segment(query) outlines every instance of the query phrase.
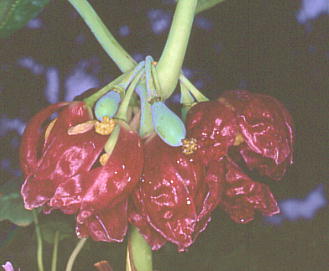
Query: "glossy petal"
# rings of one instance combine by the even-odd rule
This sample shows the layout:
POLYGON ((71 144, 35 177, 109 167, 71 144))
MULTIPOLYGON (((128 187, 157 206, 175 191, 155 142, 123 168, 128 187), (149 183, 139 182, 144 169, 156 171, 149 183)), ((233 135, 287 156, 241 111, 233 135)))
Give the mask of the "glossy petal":
POLYGON ((239 126, 247 144, 251 150, 266 158, 271 159, 278 165, 286 161, 292 162, 292 149, 294 138, 294 130, 292 120, 290 114, 278 100, 270 96, 266 95, 250 93, 246 91, 227 91, 222 96, 228 104, 235 109, 238 119, 239 126))
POLYGON ((27 125, 21 140, 20 153, 20 162, 21 168, 26 176, 30 175, 35 169, 37 165, 39 157, 38 156, 38 148, 40 148, 40 141, 43 141, 42 135, 43 137, 42 124, 47 120, 48 120, 51 115, 62 108, 68 105, 68 103, 58 103, 49 106, 38 113, 29 121, 27 125))
MULTIPOLYGON (((145 143, 145 162, 143 179, 138 191, 134 195, 135 211, 131 220, 148 239, 153 248, 156 249, 162 245, 161 239, 152 239, 153 233, 145 224, 145 218, 150 226, 159 233, 167 240, 177 245, 179 251, 182 251, 192 244, 195 234, 195 229, 199 221, 198 210, 202 210, 202 205, 207 192, 202 182, 203 178, 203 168, 201 164, 189 156, 184 155, 181 148, 172 147, 164 143, 159 137, 156 136, 145 143), (196 206, 197 202, 201 206, 196 206), (138 215, 142 217, 135 217, 138 215)), ((205 228, 201 226, 200 231, 205 228)))
POLYGON ((127 201, 123 201, 123 202, 115 206, 108 207, 96 212, 91 216, 82 224, 77 224, 76 229, 77 236, 80 238, 92 237, 91 238, 96 241, 113 242, 122 242, 126 234, 128 226, 127 217, 127 201))
POLYGON ((113 151, 106 164, 87 171, 82 172, 80 177, 76 176, 58 185, 55 194, 50 202, 50 206, 61 209, 64 211, 68 208, 71 209, 81 202, 80 211, 76 220, 81 224, 96 211, 109 206, 113 206, 117 204, 127 197, 139 180, 143 166, 143 150, 139 136, 134 132, 121 127, 119 138, 113 151))
POLYGON ((217 162, 219 167, 225 167, 225 176, 223 190, 220 205, 230 216, 236 223, 246 223, 254 219, 256 210, 260 212, 264 215, 270 216, 279 213, 279 207, 268 186, 251 180, 232 160, 226 158, 219 162, 217 162))
MULTIPOLYGON (((60 113, 56 122, 44 144, 42 152, 33 170, 23 184, 21 192, 24 200, 25 206, 28 209, 36 208, 46 203, 52 196, 57 186, 76 174, 80 171, 90 169, 93 164, 102 150, 107 138, 99 135, 92 131, 79 135, 68 135, 67 130, 70 127, 79 123, 90 119, 90 113, 82 102, 75 102, 65 107, 60 113)), ((36 117, 39 121, 38 126, 34 125, 36 121, 32 120, 31 126, 29 125, 27 129, 27 134, 31 134, 30 129, 37 131, 41 130, 42 121, 49 117, 55 110, 48 110, 48 115, 44 114, 42 119, 36 117)), ((23 142, 21 153, 26 153, 26 149, 34 150, 35 154, 37 151, 37 143, 30 144, 27 148, 23 142)), ((38 140, 41 140, 39 136, 38 140)))
POLYGON ((158 250, 167 242, 165 238, 160 234, 148 223, 147 218, 145 211, 143 199, 140 194, 140 190, 141 189, 137 188, 129 204, 129 216, 128 218, 130 223, 136 226, 139 230, 139 231, 147 241, 150 246, 151 246, 152 250, 158 250))
POLYGON ((281 180, 286 172, 287 167, 290 165, 290 158, 288 158, 280 164, 278 165, 271 159, 262 156, 250 150, 250 149, 246 144, 242 144, 239 148, 240 149, 240 153, 249 169, 251 170, 256 169, 261 175, 270 177, 271 179, 276 180, 281 180))
POLYGON ((236 135, 238 132, 238 127, 234 112, 226 106, 216 101, 211 101, 209 102, 202 102, 192 107, 187 116, 186 123, 188 137, 197 139, 198 145, 198 155, 202 160, 204 164, 208 164, 212 160, 218 160, 227 154, 228 149, 234 142, 236 135))

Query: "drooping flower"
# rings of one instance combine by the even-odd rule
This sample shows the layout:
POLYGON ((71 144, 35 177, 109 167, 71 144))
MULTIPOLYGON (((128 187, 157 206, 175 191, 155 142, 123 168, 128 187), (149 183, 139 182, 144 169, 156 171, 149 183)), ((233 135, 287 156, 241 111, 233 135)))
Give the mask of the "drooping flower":
POLYGON ((77 234, 81 237, 91 236, 94 240, 107 241, 122 241, 126 233, 127 227, 127 199, 140 177, 143 166, 143 151, 140 139, 137 133, 133 131, 122 121, 117 121, 104 117, 102 122, 95 120, 87 106, 82 102, 74 102, 51 105, 33 117, 27 127, 22 140, 20 157, 22 168, 26 177, 21 191, 27 210, 43 206, 46 214, 57 208, 67 214, 77 214, 77 234), (43 129, 43 123, 56 111, 59 115, 47 127, 43 129))
POLYGON ((218 203, 219 183, 212 179, 204 180, 204 169, 201 163, 193 158, 184 154, 181 147, 173 147, 165 144, 158 136, 154 136, 146 141, 145 146, 144 170, 141 182, 134 193, 130 208, 129 221, 141 230, 140 231, 153 249, 159 249, 167 240, 177 245, 179 251, 184 251, 187 247, 191 245, 199 233, 204 230, 210 219, 210 213, 215 208, 218 203))
POLYGON ((83 102, 75 102, 71 103, 60 103, 49 106, 34 116, 28 124, 23 135, 20 151, 20 158, 21 166, 26 178, 22 188, 22 194, 26 209, 32 209, 42 206, 48 202, 53 195, 57 186, 82 170, 89 170, 92 166, 103 149, 107 137, 98 134, 91 130, 85 133, 73 135, 68 134, 68 130, 75 125, 92 120, 92 116, 88 109, 83 102), (42 125, 49 119, 52 114, 58 112, 58 117, 51 122, 45 129, 42 125))
POLYGON ((287 168, 292 162, 294 134, 292 119, 289 113, 279 101, 272 97, 261 94, 256 94, 245 91, 226 91, 217 101, 205 102, 197 104, 188 112, 186 124, 189 137, 194 138, 198 141, 198 154, 202 159, 204 164, 208 164, 209 161, 216 160, 228 155, 228 149, 235 146, 246 164, 251 169, 256 169, 260 173, 273 179, 278 180, 282 178, 287 168))
POLYGON ((136 132, 129 130, 124 123, 120 125, 117 137, 117 141, 111 154, 104 153, 99 160, 102 165, 95 167, 89 171, 85 171, 72 177, 58 186, 49 204, 53 208, 57 208, 66 213, 77 213, 77 230, 78 236, 83 237, 89 236, 98 241, 122 241, 125 235, 127 228, 127 197, 132 191, 139 180, 143 169, 143 148, 139 137, 136 132))

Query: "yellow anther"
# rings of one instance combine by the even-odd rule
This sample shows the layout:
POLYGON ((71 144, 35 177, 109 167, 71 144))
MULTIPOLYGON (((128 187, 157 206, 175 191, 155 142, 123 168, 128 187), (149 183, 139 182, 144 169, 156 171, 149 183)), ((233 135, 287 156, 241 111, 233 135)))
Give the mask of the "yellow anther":
POLYGON ((156 61, 152 61, 152 65, 155 66, 156 66, 158 62, 156 61))
POLYGON ((182 145, 183 143, 182 148, 183 148, 182 152, 187 155, 193 154, 197 149, 197 140, 193 138, 186 138, 182 140, 182 145))
POLYGON ((238 146, 244 142, 244 140, 243 136, 239 133, 238 133, 235 138, 233 145, 236 146, 238 146))
POLYGON ((57 121, 57 118, 56 118, 50 122, 46 129, 45 134, 45 141, 47 140, 54 126, 56 121, 57 121))
POLYGON ((110 156, 108 153, 105 153, 101 155, 99 159, 100 164, 103 166, 106 164, 110 156))
POLYGON ((114 129, 116 124, 114 119, 109 118, 108 116, 104 116, 102 122, 98 122, 98 120, 95 124, 95 129, 96 133, 103 135, 110 135, 114 129))
POLYGON ((94 120, 90 120, 76 125, 69 128, 68 130, 68 134, 71 135, 75 135, 85 133, 91 130, 92 130, 95 125, 96 121, 94 120))

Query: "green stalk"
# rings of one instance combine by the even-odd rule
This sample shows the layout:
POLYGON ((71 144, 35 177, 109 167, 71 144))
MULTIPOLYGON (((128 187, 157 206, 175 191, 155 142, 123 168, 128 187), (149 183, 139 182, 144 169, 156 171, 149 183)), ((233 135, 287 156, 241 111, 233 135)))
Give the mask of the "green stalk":
POLYGON ((126 92, 126 94, 118 110, 118 113, 116 114, 116 118, 126 121, 127 121, 127 113, 130 101, 135 89, 141 78, 144 73, 144 70, 140 70, 139 72, 133 80, 128 88, 128 89, 126 92))
POLYGON ((209 101, 209 99, 198 90, 182 73, 179 78, 181 83, 196 99, 199 102, 209 101))
POLYGON ((170 97, 176 87, 181 69, 185 55, 192 26, 193 21, 198 0, 179 0, 176 8, 171 27, 167 40, 166 44, 156 68, 158 72, 158 75, 161 86, 162 94, 164 95, 164 99, 170 97))
POLYGON ((93 33, 96 38, 106 52, 111 58, 119 68, 123 72, 127 71, 133 68, 137 64, 133 59, 123 48, 114 37, 104 24, 93 8, 87 0, 68 0, 80 15, 93 33))
POLYGON ((58 250, 59 241, 60 237, 60 231, 56 231, 54 237, 53 251, 52 256, 51 271, 56 271, 57 269, 58 250))
POLYGON ((35 230, 37 239, 37 258, 38 270, 40 271, 44 271, 43 258, 43 245, 42 236, 39 224, 37 212, 34 208, 32 211, 32 213, 35 226, 35 230))
POLYGON ((150 247, 143 237, 138 231, 136 227, 132 226, 130 230, 127 249, 126 271, 153 271, 152 264, 152 251, 150 247))
POLYGON ((84 245, 87 240, 87 238, 81 238, 72 252, 67 263, 66 269, 64 270, 68 271, 72 271, 72 268, 76 258, 80 252, 84 245))
POLYGON ((88 97, 83 100, 89 107, 93 107, 94 105, 97 101, 99 99, 109 91, 112 89, 125 79, 126 79, 127 75, 128 74, 123 74, 117 78, 103 87, 95 93, 88 97))

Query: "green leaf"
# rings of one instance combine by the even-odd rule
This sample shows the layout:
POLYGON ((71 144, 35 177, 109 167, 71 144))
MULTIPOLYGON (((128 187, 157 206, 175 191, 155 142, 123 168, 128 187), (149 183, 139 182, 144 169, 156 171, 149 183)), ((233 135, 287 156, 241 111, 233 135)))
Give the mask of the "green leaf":
POLYGON ((0 38, 3 38, 7 37, 15 31, 19 29, 24 26, 27 22, 37 16, 41 11, 49 2, 51 0, 0 0, 0 38))
POLYGON ((20 183, 16 180, 11 180, 0 186, 0 221, 8 220, 15 224, 19 226, 27 226, 33 222, 32 212, 25 209, 24 207, 23 200, 20 194, 20 183))
POLYGON ((196 14, 208 9, 209 9, 218 4, 224 1, 225 0, 198 0, 198 4, 196 10, 196 14))

